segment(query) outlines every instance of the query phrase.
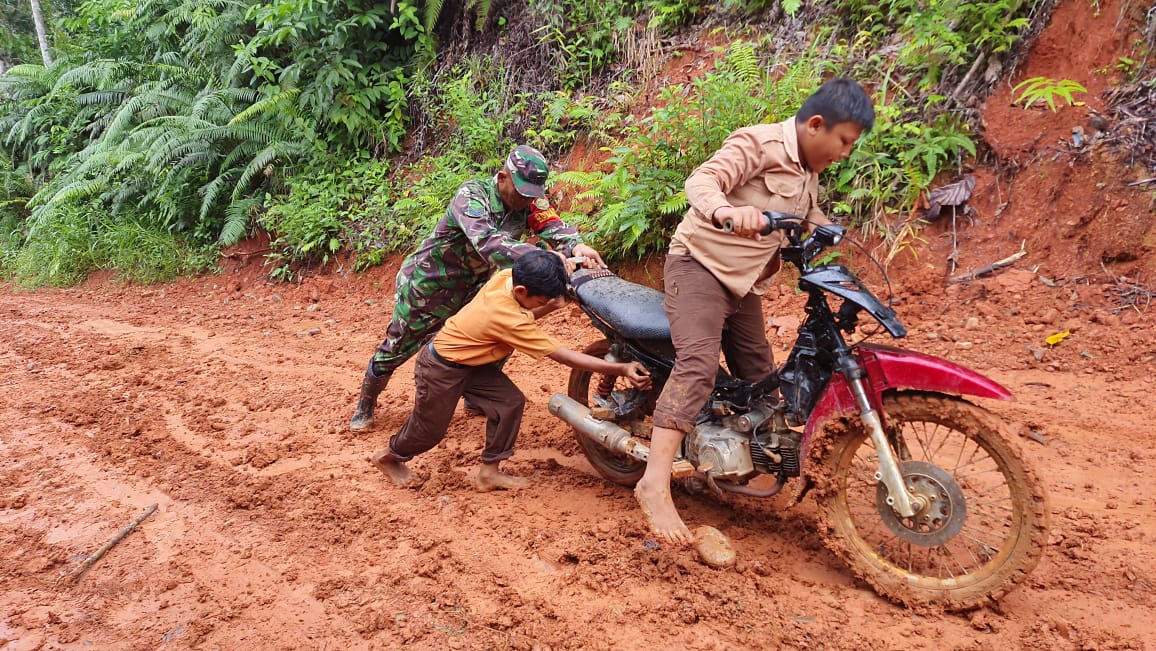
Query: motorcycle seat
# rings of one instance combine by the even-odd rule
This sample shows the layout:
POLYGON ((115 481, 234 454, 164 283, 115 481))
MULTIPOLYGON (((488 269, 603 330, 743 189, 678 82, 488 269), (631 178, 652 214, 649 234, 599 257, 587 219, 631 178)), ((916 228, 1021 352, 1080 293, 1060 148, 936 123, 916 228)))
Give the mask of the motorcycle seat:
POLYGON ((576 272, 573 281, 575 292, 583 305, 625 337, 635 339, 670 339, 669 322, 663 310, 663 293, 655 289, 624 280, 608 272, 592 272, 581 270, 576 272))

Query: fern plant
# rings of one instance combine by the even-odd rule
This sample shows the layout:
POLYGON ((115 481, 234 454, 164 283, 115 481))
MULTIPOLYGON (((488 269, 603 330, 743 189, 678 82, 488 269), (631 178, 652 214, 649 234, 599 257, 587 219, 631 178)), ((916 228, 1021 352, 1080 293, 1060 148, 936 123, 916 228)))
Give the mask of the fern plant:
POLYGON ((1074 97, 1074 93, 1087 93, 1087 89, 1079 83, 1067 79, 1057 80, 1045 77, 1034 77, 1022 81, 1013 88, 1013 93, 1020 92, 1014 103, 1018 104, 1022 103, 1025 110, 1039 102, 1045 103, 1052 112, 1057 112, 1056 99, 1061 98, 1066 101, 1069 106, 1077 103, 1074 97))

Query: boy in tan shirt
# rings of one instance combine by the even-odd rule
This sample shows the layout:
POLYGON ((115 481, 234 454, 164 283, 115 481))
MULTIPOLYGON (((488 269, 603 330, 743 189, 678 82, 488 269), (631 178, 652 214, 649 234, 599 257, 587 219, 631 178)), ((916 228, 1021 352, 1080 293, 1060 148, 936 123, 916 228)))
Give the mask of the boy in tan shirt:
POLYGON ((713 387, 722 351, 731 374, 747 381, 761 380, 773 370, 773 357, 765 335, 761 298, 780 267, 781 232, 760 236, 766 210, 803 215, 809 230, 829 222, 817 206, 818 174, 832 164, 847 157, 854 143, 875 124, 870 97, 851 79, 830 80, 806 100, 795 116, 782 122, 745 127, 729 135, 717 152, 690 175, 684 187, 691 207, 674 233, 664 269, 665 307, 677 356, 675 366, 655 407, 649 461, 634 492, 654 534, 669 542, 691 542, 692 534, 678 514, 670 494, 672 462, 713 387), (733 232, 724 232, 718 226, 728 219, 733 222, 733 232))
POLYGON ((562 259, 557 254, 537 249, 518 257, 511 269, 497 272, 462 310, 450 318, 429 344, 420 349, 415 368, 416 395, 413 412, 386 447, 373 455, 371 462, 395 483, 404 487, 416 483, 405 462, 437 445, 443 439, 459 399, 464 396, 487 416, 486 441, 475 483, 480 491, 525 487, 527 480, 500 472, 498 463, 511 457, 525 406, 525 396, 503 372, 500 363, 516 349, 536 359, 547 357, 565 365, 602 374, 625 376, 634 387, 646 390, 652 383, 644 367, 637 362, 615 363, 568 349, 536 325, 535 310, 540 312, 566 291, 567 277, 562 259))

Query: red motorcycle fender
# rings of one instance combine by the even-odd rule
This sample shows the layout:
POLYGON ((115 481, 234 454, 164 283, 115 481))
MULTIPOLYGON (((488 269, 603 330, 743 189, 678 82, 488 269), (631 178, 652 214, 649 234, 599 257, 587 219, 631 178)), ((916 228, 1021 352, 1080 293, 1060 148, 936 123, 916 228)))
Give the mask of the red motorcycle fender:
MULTIPOLYGON (((883 425, 887 426, 885 413, 881 409, 883 395, 887 390, 906 389, 1007 400, 1014 400, 1012 394, 1000 384, 970 369, 943 359, 908 350, 879 345, 861 344, 856 349, 859 361, 866 373, 865 381, 869 400, 878 412, 883 425)), ((808 451, 813 436, 828 419, 850 413, 858 413, 858 407, 846 379, 836 372, 809 416, 804 430, 803 451, 808 451)))

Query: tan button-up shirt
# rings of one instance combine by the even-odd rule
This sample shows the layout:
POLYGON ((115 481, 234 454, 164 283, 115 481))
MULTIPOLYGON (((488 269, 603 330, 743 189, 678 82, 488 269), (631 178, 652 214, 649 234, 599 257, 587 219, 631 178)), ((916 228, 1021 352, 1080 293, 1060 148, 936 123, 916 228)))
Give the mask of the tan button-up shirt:
POLYGON ((779 123, 748 126, 732 133, 713 156, 694 171, 685 183, 685 191, 691 207, 675 231, 669 250, 673 254, 691 255, 706 268, 734 295, 741 297, 749 293, 763 294, 780 267, 779 248, 784 242, 781 233, 775 232, 759 241, 726 233, 713 225, 712 218, 717 208, 747 206, 804 216, 820 224, 828 221, 817 206, 818 174, 807 170, 800 158, 794 117, 779 123))

